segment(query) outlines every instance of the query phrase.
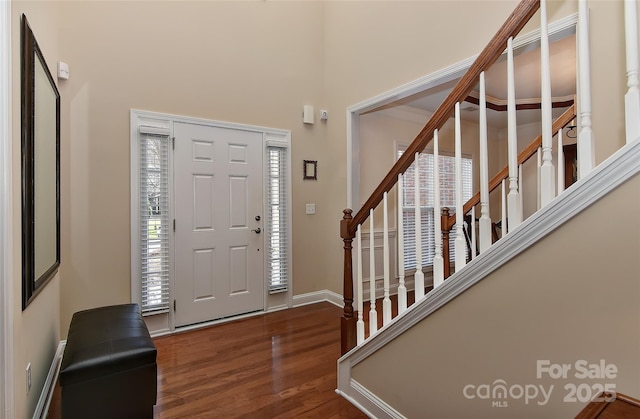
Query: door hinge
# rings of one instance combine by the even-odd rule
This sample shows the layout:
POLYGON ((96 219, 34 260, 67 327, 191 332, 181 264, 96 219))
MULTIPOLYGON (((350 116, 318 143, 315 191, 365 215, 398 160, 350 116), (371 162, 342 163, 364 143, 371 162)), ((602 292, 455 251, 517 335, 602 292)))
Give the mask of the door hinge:
POLYGON ((172 149, 175 150, 175 137, 172 137, 172 149))
POLYGON ((173 309, 175 313, 176 310, 176 301, 174 298, 173 303, 173 309))
POLYGON ((173 219, 173 230, 175 233, 176 229, 176 221, 177 220, 173 219))

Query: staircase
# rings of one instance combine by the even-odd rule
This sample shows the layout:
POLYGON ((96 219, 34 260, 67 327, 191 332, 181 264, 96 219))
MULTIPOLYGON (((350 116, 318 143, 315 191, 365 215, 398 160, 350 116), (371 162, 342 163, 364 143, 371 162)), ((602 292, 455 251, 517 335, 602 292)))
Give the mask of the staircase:
MULTIPOLYGON (((358 212, 346 208, 340 230, 344 245, 344 313, 341 323, 343 357, 338 362, 338 392, 371 417, 541 417, 573 415, 601 391, 623 391, 637 397, 640 380, 640 338, 621 330, 640 327, 640 308, 631 295, 640 293, 640 284, 632 262, 640 253, 640 223, 636 214, 640 206, 640 100, 638 88, 638 16, 635 1, 624 2, 626 32, 620 36, 627 48, 627 91, 625 98, 626 145, 596 166, 594 151, 597 147, 592 130, 588 12, 587 1, 578 1, 579 88, 576 103, 557 119, 553 120, 545 1, 523 0, 510 16, 358 212), (439 179, 439 131, 447 124, 454 124, 456 208, 440 208, 440 186, 436 180, 430 197, 436 217, 433 256, 433 289, 428 291, 421 256, 422 240, 416 240, 414 255, 421 270, 390 272, 390 249, 397 249, 398 266, 404 267, 403 227, 398 227, 397 238, 390 238, 389 222, 402 226, 402 200, 414 201, 415 237, 420 238, 425 199, 416 186, 410 195, 402 189, 407 170, 418 163, 422 151, 433 141, 434 179, 439 179), (513 57, 513 40, 540 8, 542 80, 541 93, 542 134, 518 155, 517 149, 513 57), (487 158, 485 73, 506 49, 508 58, 509 165, 489 180, 487 158), (480 190, 466 202, 462 198, 460 104, 470 95, 479 97, 480 190), (564 190, 563 129, 576 117, 578 121, 578 181, 564 190), (525 219, 522 206, 523 163, 537 155, 538 211, 525 219), (376 304, 376 262, 374 251, 363 261, 363 233, 370 236, 369 248, 374 249, 374 229, 382 224, 383 272, 383 303, 376 304), (500 192, 502 236, 497 242, 492 236, 491 192, 500 192), (599 362, 616 369, 618 373, 581 375, 582 368, 599 362), (613 228, 608 214, 612 207, 625 228, 613 228), (464 218, 471 219, 469 243, 464 240, 464 218), (551 366, 568 366, 564 374, 545 368, 547 360, 551 366), (456 231, 453 256, 447 240, 450 231, 456 231), (392 310, 390 289, 397 289, 397 309, 392 310), (415 292, 415 304, 407 300, 407 292, 415 292), (389 205, 391 191, 401 199, 389 205), (405 277, 413 276, 413 291, 405 277), (369 279, 363 274, 368 264, 369 279), (479 92, 471 92, 479 84, 479 92)), ((421 184, 417 173, 413 185, 421 184)))

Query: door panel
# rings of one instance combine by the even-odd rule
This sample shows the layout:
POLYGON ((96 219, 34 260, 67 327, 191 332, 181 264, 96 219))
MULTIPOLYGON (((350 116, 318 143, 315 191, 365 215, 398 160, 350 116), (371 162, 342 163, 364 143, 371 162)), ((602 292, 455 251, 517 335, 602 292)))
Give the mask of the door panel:
POLYGON ((214 275, 215 271, 215 249, 196 249, 193 253, 193 273, 194 291, 193 296, 195 301, 200 301, 206 299, 215 298, 215 279, 214 275))
POLYGON ((175 236, 175 265, 176 327, 264 309, 264 296, 262 236, 254 231, 262 227, 255 217, 262 214, 262 134, 253 132, 177 122, 174 126, 175 144, 174 158, 176 231, 175 236))
POLYGON ((230 208, 230 228, 235 229, 248 227, 249 186, 247 177, 234 176, 229 178, 229 186, 230 196, 229 200, 230 208))
POLYGON ((231 276, 230 274, 231 282, 231 289, 230 290, 231 294, 236 294, 248 292, 248 271, 247 267, 249 258, 248 249, 246 246, 237 246, 230 249, 230 262, 231 276))
POLYGON ((215 213, 214 190, 215 183, 213 175, 201 175, 193 174, 193 181, 194 214, 193 219, 194 221, 193 230, 214 230, 214 223, 213 218, 215 213))

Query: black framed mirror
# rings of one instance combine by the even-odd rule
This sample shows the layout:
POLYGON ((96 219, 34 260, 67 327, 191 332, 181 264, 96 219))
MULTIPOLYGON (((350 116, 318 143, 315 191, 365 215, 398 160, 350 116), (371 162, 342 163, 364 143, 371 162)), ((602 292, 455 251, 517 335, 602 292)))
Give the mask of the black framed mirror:
POLYGON ((23 311, 56 273, 60 264, 60 96, 58 90, 25 15, 22 15, 21 32, 21 128, 22 140, 21 144, 22 188, 22 279, 23 303, 23 311))

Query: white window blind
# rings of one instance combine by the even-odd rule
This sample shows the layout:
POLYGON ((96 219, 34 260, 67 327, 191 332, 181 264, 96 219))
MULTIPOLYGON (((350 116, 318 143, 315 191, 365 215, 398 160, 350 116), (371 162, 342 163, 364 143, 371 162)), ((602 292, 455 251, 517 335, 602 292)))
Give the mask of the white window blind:
MULTIPOLYGON (((434 221, 440 222, 440 215, 434 216, 434 199, 433 195, 434 185, 433 167, 434 157, 432 153, 421 153, 418 162, 420 195, 422 243, 422 266, 432 266, 435 253, 434 221)), ((415 161, 407 170, 403 178, 403 195, 402 199, 404 246, 405 251, 404 260, 404 270, 416 269, 415 209, 415 161)), ((455 213, 455 158, 450 155, 439 155, 441 207, 449 207, 451 215, 455 213)), ((468 157, 462 157, 462 173, 463 201, 465 202, 472 197, 472 159, 468 157)), ((455 229, 451 229, 449 243, 451 256, 455 254, 455 229)), ((397 157, 401 156, 407 147, 399 147, 397 157)))
POLYGON ((169 214, 169 135, 149 132, 140 129, 139 134, 140 178, 140 204, 140 212, 141 276, 141 309, 143 313, 169 310, 169 231, 170 227, 169 214))
POLYGON ((288 290, 289 266, 288 243, 288 193, 287 189, 288 183, 287 148, 276 146, 267 146, 268 177, 267 182, 267 209, 268 213, 267 222, 267 264, 268 286, 270 293, 284 292, 288 290))

